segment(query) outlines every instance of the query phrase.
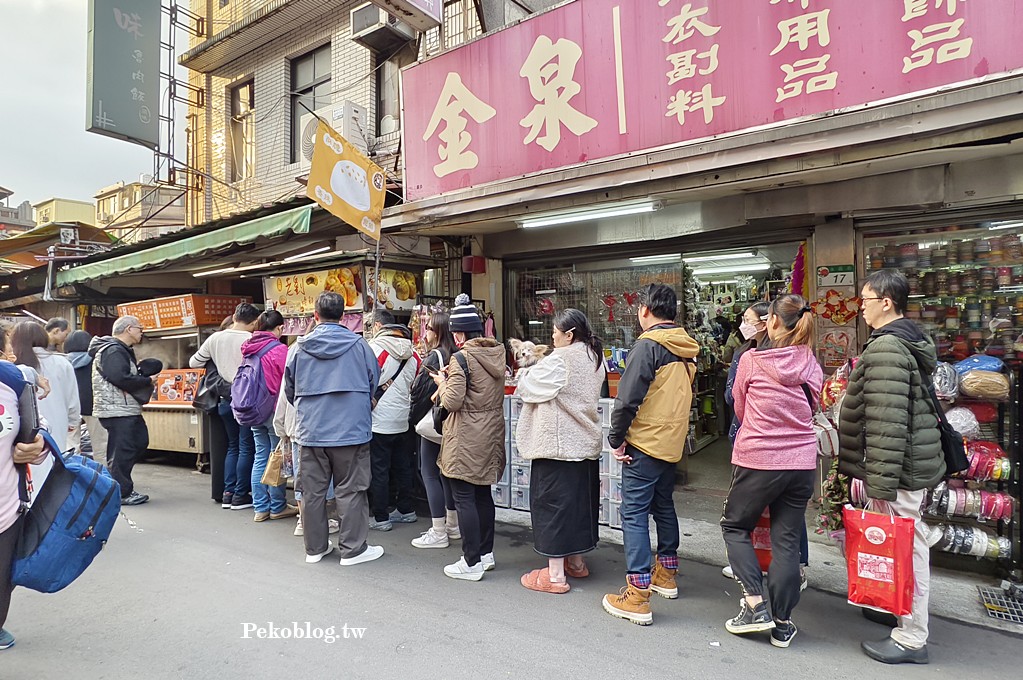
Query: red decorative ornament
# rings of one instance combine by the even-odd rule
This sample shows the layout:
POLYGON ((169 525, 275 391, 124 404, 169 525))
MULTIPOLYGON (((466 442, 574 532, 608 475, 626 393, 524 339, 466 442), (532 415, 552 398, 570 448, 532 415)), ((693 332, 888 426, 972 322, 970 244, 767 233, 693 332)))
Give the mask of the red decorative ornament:
POLYGON ((608 322, 613 324, 615 320, 614 313, 614 307, 618 300, 617 296, 608 294, 602 300, 603 304, 607 307, 609 311, 608 316, 608 322))

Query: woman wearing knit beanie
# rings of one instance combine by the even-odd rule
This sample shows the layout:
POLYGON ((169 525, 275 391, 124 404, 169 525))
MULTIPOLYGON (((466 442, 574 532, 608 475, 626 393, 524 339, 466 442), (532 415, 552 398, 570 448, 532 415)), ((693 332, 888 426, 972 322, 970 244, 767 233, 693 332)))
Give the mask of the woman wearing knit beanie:
POLYGON ((505 464, 505 427, 503 413, 505 362, 505 349, 495 339, 483 337, 483 325, 478 312, 464 292, 457 297, 449 318, 449 326, 460 349, 437 375, 437 402, 450 413, 443 424, 441 453, 438 462, 441 472, 450 482, 462 536, 463 558, 444 568, 444 573, 452 578, 477 581, 496 565, 493 555, 495 512, 491 488, 502 476, 505 464))

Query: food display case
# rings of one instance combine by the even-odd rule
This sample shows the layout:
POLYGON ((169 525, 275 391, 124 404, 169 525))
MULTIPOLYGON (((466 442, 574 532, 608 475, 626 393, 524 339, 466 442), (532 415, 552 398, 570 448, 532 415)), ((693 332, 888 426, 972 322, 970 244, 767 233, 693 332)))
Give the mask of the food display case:
POLYGON ((188 368, 188 360, 206 338, 219 329, 224 318, 232 314, 240 302, 251 302, 251 298, 239 296, 205 295, 192 294, 118 305, 118 316, 130 315, 137 317, 145 329, 143 342, 135 347, 136 359, 157 358, 164 364, 164 370, 157 377, 153 399, 143 407, 143 416, 148 426, 151 450, 167 451, 197 454, 199 464, 203 455, 209 453, 210 425, 207 414, 191 406, 204 370, 188 368))

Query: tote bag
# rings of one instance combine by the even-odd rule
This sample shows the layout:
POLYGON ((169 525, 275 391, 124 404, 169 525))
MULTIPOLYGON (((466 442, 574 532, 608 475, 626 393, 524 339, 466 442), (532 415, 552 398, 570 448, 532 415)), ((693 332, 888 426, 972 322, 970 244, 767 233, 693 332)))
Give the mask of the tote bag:
POLYGON ((846 534, 846 553, 848 573, 848 600, 850 604, 886 612, 899 616, 910 615, 915 584, 913 566, 914 519, 866 510, 858 510, 847 504, 842 511, 846 534))

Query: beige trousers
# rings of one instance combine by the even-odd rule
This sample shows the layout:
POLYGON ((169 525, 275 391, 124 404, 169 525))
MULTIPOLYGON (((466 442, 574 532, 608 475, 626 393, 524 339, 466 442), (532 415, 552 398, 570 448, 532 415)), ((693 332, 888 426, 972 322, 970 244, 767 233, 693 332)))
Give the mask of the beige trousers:
POLYGON ((912 649, 918 649, 926 645, 928 637, 928 621, 930 562, 930 552, 927 542, 927 526, 921 518, 921 506, 926 495, 926 490, 912 491, 898 490, 896 501, 888 503, 895 516, 912 518, 915 522, 913 553, 913 561, 915 585, 911 615, 899 617, 899 626, 892 630, 891 638, 902 646, 912 649))

